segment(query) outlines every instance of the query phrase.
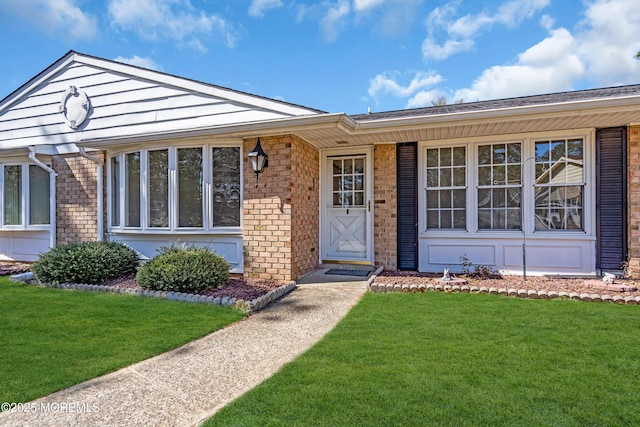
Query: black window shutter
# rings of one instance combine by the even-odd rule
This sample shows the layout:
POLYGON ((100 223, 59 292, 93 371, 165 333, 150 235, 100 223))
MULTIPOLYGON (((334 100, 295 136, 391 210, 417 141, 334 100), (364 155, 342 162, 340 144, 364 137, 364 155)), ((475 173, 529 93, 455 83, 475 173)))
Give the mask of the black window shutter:
POLYGON ((418 241, 417 230, 418 205, 417 188, 417 143, 415 142, 397 144, 396 148, 397 170, 397 208, 398 228, 397 232, 398 244, 397 252, 398 256, 398 270, 417 270, 418 266, 418 256, 417 245, 418 241))
POLYGON ((596 207, 597 237, 597 268, 604 270, 619 270, 627 255, 627 226, 626 163, 627 159, 626 152, 626 127, 599 129, 596 134, 597 156, 596 162, 597 166, 596 207))

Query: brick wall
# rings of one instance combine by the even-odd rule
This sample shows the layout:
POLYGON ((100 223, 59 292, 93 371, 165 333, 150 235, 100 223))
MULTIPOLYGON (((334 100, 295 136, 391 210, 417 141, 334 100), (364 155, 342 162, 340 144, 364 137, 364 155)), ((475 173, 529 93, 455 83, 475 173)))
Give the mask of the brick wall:
POLYGON ((318 268, 319 264, 319 178, 319 151, 315 148, 298 137, 292 136, 291 167, 291 204, 293 208, 292 213, 292 276, 296 278, 318 268))
POLYGON ((397 269, 397 221, 396 162, 396 144, 386 144, 384 145, 375 145, 374 150, 374 200, 375 204, 374 219, 375 264, 383 266, 391 271, 397 269))
MULTIPOLYGON (((79 155, 53 156, 52 167, 57 172, 56 185, 57 200, 56 207, 56 240, 58 244, 82 241, 97 241, 97 164, 79 155)), ((91 154, 103 160, 103 154, 97 155, 91 154)))
MULTIPOLYGON (((318 151, 299 138, 291 135, 261 138, 261 144, 268 157, 269 165, 259 177, 259 186, 255 188, 255 176, 247 159, 243 159, 244 175, 244 200, 243 204, 244 230, 245 275, 249 277, 283 281, 294 280, 317 267, 318 233, 318 151)), ((256 139, 244 140, 244 152, 248 153, 255 147, 256 139)))
POLYGON ((640 125, 630 126, 628 130, 628 203, 628 252, 630 273, 636 277, 640 277, 640 125))

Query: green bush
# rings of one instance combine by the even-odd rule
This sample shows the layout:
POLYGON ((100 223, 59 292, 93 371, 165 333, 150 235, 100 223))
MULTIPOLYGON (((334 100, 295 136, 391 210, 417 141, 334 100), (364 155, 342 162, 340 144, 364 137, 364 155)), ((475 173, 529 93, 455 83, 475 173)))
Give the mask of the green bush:
POLYGON ((214 288, 226 283, 229 279, 229 263, 222 257, 205 248, 199 248, 192 246, 172 246, 160 248, 160 254, 139 267, 136 277, 137 283, 143 288, 153 290, 195 293, 210 288, 214 288))
POLYGON ((120 243, 100 241, 98 242, 84 242, 59 245, 40 256, 39 260, 32 265, 32 271, 37 279, 42 282, 54 284, 67 283, 98 284, 122 275, 135 272, 136 268, 139 263, 137 255, 132 249, 120 243))

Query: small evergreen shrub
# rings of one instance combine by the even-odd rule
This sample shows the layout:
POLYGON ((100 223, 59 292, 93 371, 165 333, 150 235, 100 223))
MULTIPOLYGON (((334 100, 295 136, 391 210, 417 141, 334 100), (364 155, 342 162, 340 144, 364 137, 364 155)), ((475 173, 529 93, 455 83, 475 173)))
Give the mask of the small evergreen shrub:
POLYGON ((84 242, 59 245, 40 256, 39 260, 32 265, 32 271, 36 279, 44 283, 58 284, 65 283, 99 284, 116 277, 135 272, 139 261, 135 251, 121 243, 101 241, 94 242, 84 242))
POLYGON ((229 263, 222 257, 205 248, 190 246, 172 246, 160 248, 160 254, 150 260, 139 267, 136 277, 136 281, 141 287, 151 290, 168 291, 190 293, 196 293, 203 290, 217 287, 229 281, 229 263))

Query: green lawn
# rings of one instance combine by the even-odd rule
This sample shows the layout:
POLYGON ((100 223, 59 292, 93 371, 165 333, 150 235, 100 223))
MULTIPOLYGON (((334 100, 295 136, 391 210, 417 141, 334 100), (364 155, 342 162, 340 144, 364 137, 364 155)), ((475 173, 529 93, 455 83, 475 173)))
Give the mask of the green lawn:
POLYGON ((218 329, 243 317, 242 313, 232 308, 137 297, 128 295, 41 288, 12 283, 5 277, 0 277, 0 402, 25 402, 175 348, 218 329))
POLYGON ((267 381, 228 406, 207 422, 206 426, 432 426, 437 425, 466 426, 607 426, 640 425, 640 307, 564 300, 542 301, 473 294, 450 294, 430 292, 423 294, 367 294, 339 325, 319 343, 267 381))

